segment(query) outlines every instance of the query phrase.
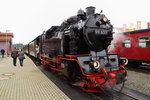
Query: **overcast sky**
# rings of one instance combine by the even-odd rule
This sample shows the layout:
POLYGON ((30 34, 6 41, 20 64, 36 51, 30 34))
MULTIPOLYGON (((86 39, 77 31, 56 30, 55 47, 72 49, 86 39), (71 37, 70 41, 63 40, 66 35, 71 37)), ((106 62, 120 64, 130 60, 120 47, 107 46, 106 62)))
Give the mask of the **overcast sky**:
POLYGON ((121 27, 124 25, 122 24, 127 24, 127 28, 132 23, 136 24, 137 21, 141 21, 142 27, 142 28, 146 28, 147 24, 150 20, 150 14, 149 10, 150 0, 0 0, 0 31, 4 32, 7 30, 9 30, 14 33, 13 43, 21 43, 25 44, 29 42, 39 35, 45 30, 49 29, 51 26, 55 25, 59 25, 63 22, 62 21, 73 15, 77 15, 77 12, 80 8, 84 10, 88 6, 95 6, 96 8, 96 12, 98 13, 102 10, 104 11, 103 12, 111 22, 112 23, 114 27, 121 27))

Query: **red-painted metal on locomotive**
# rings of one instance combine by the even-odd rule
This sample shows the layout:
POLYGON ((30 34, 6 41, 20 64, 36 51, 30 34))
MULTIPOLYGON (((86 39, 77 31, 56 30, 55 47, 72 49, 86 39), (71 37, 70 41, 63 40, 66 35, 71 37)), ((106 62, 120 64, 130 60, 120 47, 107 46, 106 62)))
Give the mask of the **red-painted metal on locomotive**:
MULTIPOLYGON (((82 67, 79 63, 77 59, 78 56, 84 56, 82 55, 67 55, 65 56, 70 58, 68 58, 58 57, 57 60, 55 60, 44 58, 41 56, 41 60, 42 60, 41 62, 43 66, 47 67, 48 66, 52 66, 48 68, 55 71, 61 72, 63 71, 65 66, 61 62, 69 61, 73 61, 76 62, 77 66, 74 67, 79 67, 81 72, 82 72, 82 76, 78 83, 78 86, 83 87, 85 91, 90 92, 102 92, 102 90, 100 88, 104 87, 104 89, 107 85, 114 86, 120 82, 124 82, 125 81, 124 77, 128 75, 127 74, 124 68, 124 65, 120 65, 119 69, 114 71, 108 72, 106 71, 105 67, 103 67, 97 72, 99 73, 93 74, 87 74, 85 73, 83 68, 82 67), (119 75, 121 77, 116 77, 119 75)), ((69 66, 74 66, 72 65, 71 65, 69 66)))

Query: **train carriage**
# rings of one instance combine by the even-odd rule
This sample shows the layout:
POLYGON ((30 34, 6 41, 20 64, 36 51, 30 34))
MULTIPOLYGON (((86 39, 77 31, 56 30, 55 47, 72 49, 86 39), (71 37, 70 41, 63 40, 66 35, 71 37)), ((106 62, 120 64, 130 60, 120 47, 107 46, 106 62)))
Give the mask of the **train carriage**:
POLYGON ((119 33, 114 36, 114 40, 112 41, 112 45, 110 49, 109 50, 110 53, 118 53, 119 58, 120 57, 124 57, 128 59, 129 60, 129 64, 134 65, 136 67, 138 67, 142 62, 149 63, 150 61, 150 29, 141 29, 143 30, 138 30, 129 32, 119 33))
POLYGON ((29 48, 27 43, 23 48, 24 53, 28 54, 29 53, 29 49, 27 48, 29 48))

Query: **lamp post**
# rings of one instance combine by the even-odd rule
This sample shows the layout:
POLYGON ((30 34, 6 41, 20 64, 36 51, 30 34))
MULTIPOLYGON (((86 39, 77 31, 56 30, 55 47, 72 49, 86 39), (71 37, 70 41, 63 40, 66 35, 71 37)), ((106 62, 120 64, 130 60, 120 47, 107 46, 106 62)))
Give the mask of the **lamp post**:
POLYGON ((8 53, 7 48, 7 44, 8 46, 7 41, 7 32, 6 34, 6 57, 7 55, 7 51, 8 53))
POLYGON ((9 56, 8 53, 8 34, 10 31, 11 30, 6 30, 6 56, 8 57, 9 56))

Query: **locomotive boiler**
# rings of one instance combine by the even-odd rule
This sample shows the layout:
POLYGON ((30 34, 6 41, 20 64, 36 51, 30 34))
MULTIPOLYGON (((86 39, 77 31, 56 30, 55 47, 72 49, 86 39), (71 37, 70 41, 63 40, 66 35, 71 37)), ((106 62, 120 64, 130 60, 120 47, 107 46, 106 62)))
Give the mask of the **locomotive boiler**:
POLYGON ((116 54, 109 54, 107 53, 107 49, 110 44, 112 39, 113 31, 112 32, 113 27, 110 22, 107 18, 102 12, 98 13, 95 13, 95 7, 87 7, 85 13, 84 11, 80 9, 77 14, 78 15, 73 16, 62 22, 63 23, 59 26, 53 26, 48 30, 38 37, 38 39, 35 39, 40 49, 40 51, 38 55, 41 61, 42 65, 49 68, 50 69, 58 72, 65 76, 69 80, 71 84, 78 86, 89 92, 100 92, 102 88, 110 86, 113 87, 118 84, 122 84, 124 83, 126 79, 125 79, 127 74, 125 70, 124 65, 125 60, 122 60, 120 63, 116 54))
POLYGON ((84 54, 90 54, 91 51, 98 52, 103 51, 101 50, 106 50, 108 46, 109 46, 112 39, 112 33, 113 35, 112 28, 113 28, 109 21, 105 16, 104 14, 95 14, 95 7, 89 7, 87 8, 86 9, 86 13, 82 10, 80 9, 78 12, 77 16, 73 16, 64 21, 61 25, 62 26, 52 26, 46 33, 46 37, 47 45, 51 46, 50 47, 48 52, 46 52, 47 55, 48 53, 50 57, 55 57, 59 55, 67 54, 71 55, 84 54))

